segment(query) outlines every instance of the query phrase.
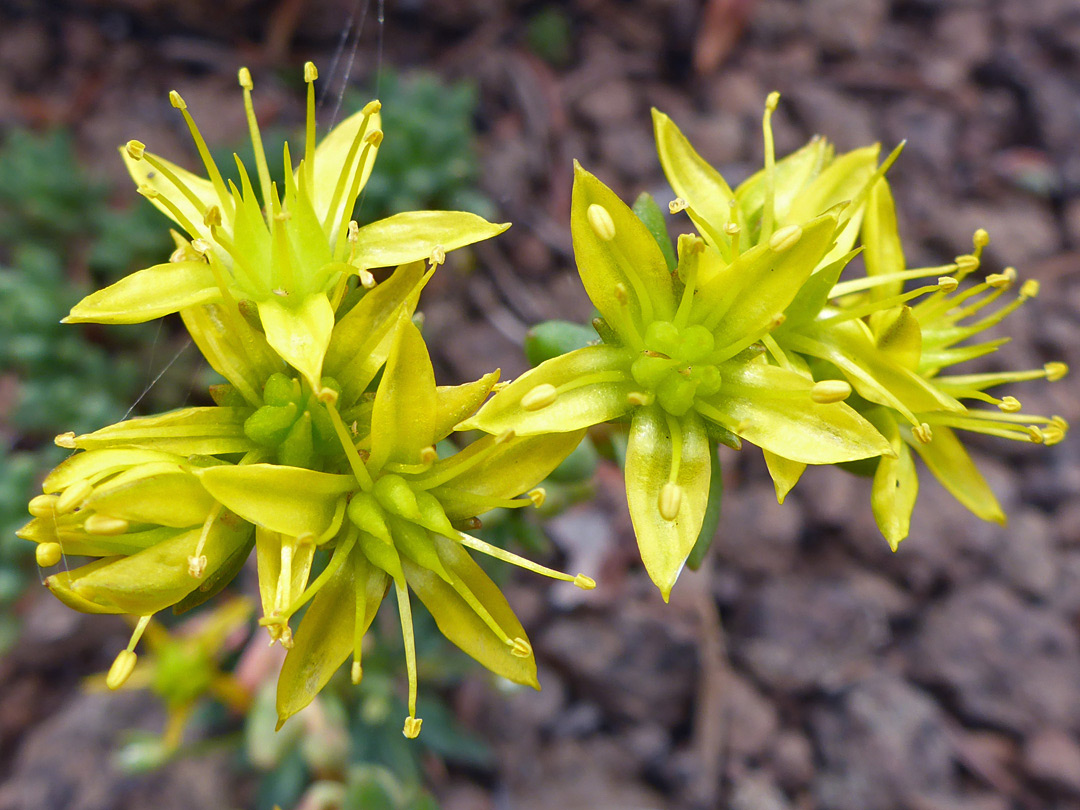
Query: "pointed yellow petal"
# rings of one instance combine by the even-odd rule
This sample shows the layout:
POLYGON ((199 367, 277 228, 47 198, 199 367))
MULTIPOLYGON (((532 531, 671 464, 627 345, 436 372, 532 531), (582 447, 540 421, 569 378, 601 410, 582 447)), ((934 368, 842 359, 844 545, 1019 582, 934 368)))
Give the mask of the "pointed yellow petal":
POLYGON ((798 481, 808 465, 804 463, 790 460, 767 450, 762 451, 775 488, 778 503, 783 504, 786 496, 798 481))
MULTIPOLYGON (((893 550, 897 549, 899 543, 909 534, 911 516, 918 493, 918 480, 910 447, 902 440, 894 419, 888 418, 889 425, 881 425, 886 429, 890 444, 896 454, 896 458, 882 457, 879 462, 873 480, 871 504, 877 525, 893 550)), ((935 428, 935 441, 937 437, 937 428, 935 428)))
POLYGON ((296 307, 288 306, 272 298, 258 302, 258 310, 265 332, 267 343, 290 365, 300 371, 314 390, 320 390, 323 361, 334 325, 334 312, 325 294, 317 293, 307 297, 296 307))
POLYGON ((420 211, 401 213, 360 227, 357 252, 351 263, 365 269, 396 266, 419 260, 427 260, 439 251, 443 253, 496 236, 510 227, 509 223, 497 224, 489 222, 474 214, 454 211, 420 211))
POLYGON ((942 425, 934 425, 932 439, 929 443, 915 441, 911 443, 932 473, 955 498, 977 516, 984 520, 1005 524, 1006 518, 995 496, 969 454, 953 430, 942 425))
POLYGON ((63 322, 124 323, 141 323, 178 311, 183 308, 209 303, 220 299, 220 293, 208 264, 201 261, 184 261, 160 264, 132 273, 113 284, 88 296, 74 306, 63 322))

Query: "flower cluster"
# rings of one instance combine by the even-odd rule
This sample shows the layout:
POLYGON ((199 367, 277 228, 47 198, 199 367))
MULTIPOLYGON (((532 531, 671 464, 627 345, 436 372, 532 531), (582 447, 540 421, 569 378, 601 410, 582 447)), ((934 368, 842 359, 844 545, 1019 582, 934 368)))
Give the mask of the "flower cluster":
POLYGON ((1016 284, 1013 269, 970 284, 988 237, 977 232, 974 251, 943 267, 907 269, 885 174, 900 150, 881 161, 877 146, 839 154, 822 138, 776 160, 770 124, 776 94, 765 104, 765 168, 734 189, 700 157, 668 116, 653 114, 659 158, 677 196, 670 211, 687 213, 698 231, 670 242, 662 214, 648 198, 631 209, 597 178, 576 165, 570 225, 581 282, 600 315, 593 323, 599 339, 552 356, 509 384, 498 384, 498 370, 464 385, 439 386, 414 311, 426 283, 450 250, 495 236, 506 228, 462 212, 407 212, 361 226, 350 218, 383 138, 375 100, 315 143, 313 64, 307 64, 307 136, 296 168, 286 144, 282 189, 272 182, 251 102, 251 76, 240 71, 261 193, 238 160, 239 184, 224 181, 180 95, 172 93, 206 167, 205 180, 131 142, 120 150, 139 190, 179 226, 171 260, 135 273, 75 305, 68 322, 135 323, 177 312, 210 365, 228 381, 210 391, 216 405, 127 420, 86 435, 64 434, 57 442, 77 452, 48 475, 21 536, 36 543, 39 565, 53 568, 68 554, 92 559, 48 576, 47 587, 74 610, 136 616, 136 632, 109 674, 109 686, 120 686, 135 667, 135 645, 157 611, 190 609, 225 588, 255 551, 264 627, 288 650, 277 687, 280 722, 306 706, 348 658, 354 683, 362 679, 362 638, 391 589, 402 625, 410 690, 405 736, 419 734, 411 596, 418 596, 447 637, 494 673, 536 686, 536 664, 528 637, 506 600, 469 554, 476 551, 588 589, 594 580, 547 569, 465 533, 490 509, 541 505, 546 494, 537 485, 573 451, 591 425, 614 421, 629 426, 624 468, 628 503, 644 566, 666 600, 694 547, 710 537, 719 496, 718 444, 761 446, 781 502, 809 463, 859 466, 873 475, 871 505, 892 548, 906 535, 918 488, 912 450, 962 503, 983 519, 1004 520, 1001 509, 954 431, 967 430, 1049 445, 1062 440, 1065 421, 1024 414, 1016 398, 987 393, 1001 383, 1065 376, 1060 362, 1032 371, 952 375, 948 367, 993 352, 1004 339, 970 342, 1038 292, 1033 280, 1020 285, 1019 296, 985 316, 981 312, 1016 284), (484 434, 464 447, 445 441, 456 430, 484 434), (866 274, 839 280, 859 253, 866 274), (906 281, 927 278, 932 282, 905 292, 906 281), (371 271, 396 267, 379 284, 371 271))

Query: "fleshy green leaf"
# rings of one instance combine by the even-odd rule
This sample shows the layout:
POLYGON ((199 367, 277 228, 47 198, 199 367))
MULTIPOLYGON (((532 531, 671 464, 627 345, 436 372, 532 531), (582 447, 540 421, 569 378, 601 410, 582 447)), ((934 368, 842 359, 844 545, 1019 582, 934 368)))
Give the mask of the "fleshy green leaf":
POLYGON ((74 306, 62 322, 69 323, 85 322, 123 324, 142 323, 190 307, 217 301, 221 295, 208 264, 202 261, 181 261, 155 265, 128 275, 111 285, 88 296, 74 306))
POLYGON ((659 407, 639 407, 633 415, 627 449, 625 475, 629 509, 643 563, 650 577, 660 590, 665 602, 669 599, 671 590, 698 538, 707 506, 711 474, 710 445, 700 419, 692 413, 678 420, 665 414, 659 407), (681 489, 681 500, 674 520, 666 520, 660 512, 661 492, 670 481, 681 489), (678 471, 672 476, 674 461, 678 471))
POLYGON ((631 209, 647 228, 659 247, 665 259, 669 272, 674 272, 677 264, 676 254, 669 235, 665 218, 663 213, 652 196, 647 192, 641 192, 631 209))
POLYGON ((1006 518, 995 496, 969 454, 953 430, 941 425, 932 425, 933 440, 926 445, 914 440, 910 442, 932 473, 956 499, 977 516, 984 520, 1005 524, 1006 518))
POLYGON ((351 263, 361 269, 389 267, 430 258, 437 248, 445 252, 494 237, 510 227, 510 223, 494 224, 472 213, 455 211, 418 211, 400 213, 364 226, 360 228, 357 252, 351 263))
POLYGON ((790 460, 811 464, 828 464, 890 453, 888 443, 868 422, 845 403, 818 404, 810 399, 811 380, 795 372, 758 362, 740 362, 736 360, 723 364, 720 369, 724 384, 719 394, 707 400, 695 402, 695 407, 707 418, 715 421, 750 442, 790 460))
MULTIPOLYGON (((510 649, 488 626, 454 588, 432 572, 403 559, 407 582, 434 618, 444 636, 491 671, 514 682, 538 688, 535 657, 520 658, 512 654, 510 649)), ((434 535, 433 539, 446 570, 468 589, 509 638, 527 639, 526 633, 499 589, 462 548, 453 541, 434 535)))
POLYGON ((358 591, 364 605, 363 633, 367 631, 385 595, 389 580, 385 574, 369 564, 357 548, 353 548, 349 558, 326 582, 314 597, 294 635, 294 645, 285 658, 278 681, 277 694, 277 711, 280 724, 309 704, 353 651, 358 591))
POLYGON ((246 452, 256 448, 243 432, 243 423, 251 410, 244 408, 222 407, 198 407, 179 410, 157 416, 137 417, 70 439, 74 446, 87 450, 114 447, 135 447, 183 456, 198 455, 213 455, 246 452))
POLYGON ((524 341, 524 350, 529 364, 534 367, 548 360, 598 342, 596 331, 590 326, 562 320, 548 320, 535 325, 527 331, 524 341))
POLYGON ((373 474, 389 461, 415 464, 422 449, 432 446, 435 440, 437 398, 434 373, 426 346, 419 330, 408 317, 400 317, 384 373, 376 393, 371 422, 371 452, 368 465, 373 474))
POLYGON ((640 388, 630 375, 629 366, 634 355, 624 348, 600 345, 586 347, 552 359, 529 371, 496 393, 477 414, 460 425, 459 430, 476 429, 495 434, 511 430, 520 435, 572 431, 618 417, 630 409, 628 395, 640 388), (539 393, 556 389, 556 397, 548 404, 536 408, 539 393))
POLYGON ((323 362, 334 325, 334 312, 326 296, 319 292, 306 297, 297 307, 288 306, 273 298, 257 302, 259 313, 269 345, 290 365, 300 371, 314 390, 320 390, 323 362))
POLYGON ((344 495, 357 488, 355 479, 348 475, 336 475, 298 468, 267 464, 252 464, 236 466, 220 466, 197 470, 196 474, 202 484, 213 497, 246 520, 270 530, 294 537, 312 534, 320 538, 332 524, 340 501, 344 495))

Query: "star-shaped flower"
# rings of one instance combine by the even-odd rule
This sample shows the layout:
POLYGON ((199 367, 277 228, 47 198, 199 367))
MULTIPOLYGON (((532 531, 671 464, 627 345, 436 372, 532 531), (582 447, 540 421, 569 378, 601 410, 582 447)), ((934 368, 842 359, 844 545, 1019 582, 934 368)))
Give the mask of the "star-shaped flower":
POLYGON ((849 406, 832 398, 823 399, 809 375, 770 363, 760 344, 783 320, 782 313, 835 243, 838 221, 831 211, 798 225, 783 226, 762 242, 725 258, 719 249, 691 236, 680 239, 678 268, 673 276, 649 230, 611 190, 579 166, 576 171, 570 220, 578 269, 585 289, 602 316, 603 342, 548 360, 499 391, 463 428, 531 435, 577 430, 613 419, 629 418, 630 432, 626 460, 626 483, 629 506, 644 565, 666 600, 702 527, 709 492, 711 441, 743 439, 804 463, 826 464, 891 453, 883 438, 849 406))
POLYGON ((374 101, 332 129, 316 148, 314 89, 316 66, 307 62, 304 75, 308 86, 306 138, 302 158, 295 170, 287 143, 284 152, 284 189, 272 183, 251 99, 252 79, 246 67, 239 73, 256 159, 261 205, 244 165, 237 159, 242 187, 225 182, 181 96, 173 91, 169 100, 182 112, 209 176, 206 180, 152 153, 135 140, 120 149, 140 192, 188 234, 169 262, 141 270, 82 300, 65 320, 72 322, 136 323, 205 304, 217 304, 234 331, 242 331, 240 303, 252 302, 267 344, 314 388, 321 386, 323 363, 347 279, 356 274, 367 287, 375 282, 368 270, 428 259, 439 265, 448 251, 495 235, 506 229, 467 212, 405 212, 360 227, 349 219, 370 172, 383 134, 379 127, 379 101, 374 101))

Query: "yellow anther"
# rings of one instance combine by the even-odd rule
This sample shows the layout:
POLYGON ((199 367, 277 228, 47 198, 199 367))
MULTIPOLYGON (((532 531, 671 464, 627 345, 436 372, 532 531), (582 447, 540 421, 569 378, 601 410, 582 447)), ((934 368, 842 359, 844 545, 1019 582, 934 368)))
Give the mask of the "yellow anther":
POLYGON ((627 397, 629 403, 633 406, 646 406, 651 404, 655 399, 655 395, 650 392, 630 392, 627 397))
POLYGON ((594 579, 583 574, 579 573, 575 577, 573 581, 574 585, 583 590, 591 590, 596 587, 596 583, 594 579))
POLYGON ((1065 431, 1052 424, 1044 428, 1043 427, 1044 444, 1049 446, 1056 444, 1063 440, 1065 436, 1065 431))
POLYGON ((932 441, 933 436, 931 428, 929 424, 925 422, 912 428, 912 433, 917 440, 921 443, 928 444, 932 441))
POLYGON ((676 214, 688 208, 688 204, 686 200, 680 197, 669 202, 668 206, 670 214, 676 214))
POLYGON ((434 446, 429 446, 422 449, 419 454, 420 462, 423 464, 431 464, 438 460, 438 452, 434 446))
POLYGON ((772 91, 767 96, 765 104, 766 110, 773 112, 777 108, 780 95, 778 91, 772 91))
POLYGON ((143 184, 138 186, 136 190, 138 194, 148 199, 154 199, 159 196, 159 192, 147 184, 143 184))
POLYGON ((53 542, 44 542, 37 545, 35 552, 35 556, 38 566, 45 568, 49 568, 57 564, 60 560, 62 556, 62 549, 59 543, 53 542))
POLYGON ((362 113, 365 115, 371 115, 377 113, 381 110, 381 103, 378 99, 368 102, 362 109, 362 113))
POLYGON ((82 505, 92 492, 93 488, 89 481, 83 479, 69 486, 59 497, 56 503, 56 512, 59 514, 65 514, 74 510, 82 505))
POLYGON ((338 392, 329 387, 322 387, 319 391, 317 397, 321 403, 333 405, 338 401, 338 392))
POLYGON ((536 508, 540 508, 544 503, 546 499, 546 490, 541 487, 528 491, 528 497, 536 508))
POLYGON ((28 508, 29 513, 35 517, 44 517, 54 515, 58 498, 55 494, 43 494, 34 497, 29 501, 28 508))
POLYGON ((1050 423, 1055 426, 1063 432, 1067 432, 1069 428, 1069 424, 1062 416, 1055 415, 1050 418, 1050 423))
POLYGON ((998 404, 997 408, 1006 413, 1014 413, 1019 412, 1022 408, 1020 401, 1016 398, 1012 396, 1005 396, 998 404))
POLYGON ((204 225, 210 228, 219 227, 222 225, 222 216, 220 208, 216 205, 213 205, 208 207, 204 215, 203 220, 204 225))
POLYGON ((954 263, 959 271, 965 274, 972 272, 979 267, 980 261, 976 256, 970 254, 966 254, 955 257, 954 263))
POLYGON ((938 278, 937 285, 939 291, 948 292, 952 292, 958 288, 959 284, 958 280, 956 278, 949 276, 943 276, 938 278))
POLYGON ((132 650, 124 649, 116 657, 109 670, 106 679, 106 685, 111 690, 116 690, 123 686, 130 676, 137 662, 137 656, 132 650))
POLYGON ((287 623, 281 626, 279 641, 284 649, 288 650, 293 648, 294 644, 291 628, 287 623))
POLYGON ((629 303, 629 294, 625 285, 620 282, 615 284, 613 288, 613 292, 616 299, 620 304, 625 305, 629 303))
POLYGON ((548 383, 544 383, 534 387, 523 396, 521 400, 521 406, 526 410, 531 411, 540 410, 554 403, 558 395, 557 389, 552 385, 548 383))
POLYGON ((665 483, 660 492, 658 500, 658 505, 661 516, 668 521, 674 521, 678 515, 682 504, 683 496, 683 492, 682 487, 675 483, 670 481, 665 483))
POLYGON ((511 650, 511 654, 520 658, 528 658, 532 656, 533 652, 531 645, 525 638, 517 637, 510 642, 511 650))
POLYGON ((801 227, 797 225, 789 225, 775 231, 769 239, 769 246, 773 251, 778 253, 783 252, 793 247, 801 238, 803 232, 801 227))
POLYGON ((291 211, 283 210, 273 215, 273 219, 277 222, 286 222, 291 220, 291 211))
POLYGON ((587 212, 587 219, 596 236, 603 241, 609 241, 613 240, 616 234, 615 225, 611 216, 607 209, 599 204, 594 203, 589 205, 587 212))
POLYGON ((359 661, 353 661, 351 667, 351 680, 354 685, 358 685, 362 679, 362 667, 359 661))
POLYGON ((432 267, 439 266, 445 263, 446 257, 445 250, 439 245, 433 246, 433 248, 429 257, 429 262, 432 267))
POLYGON ((127 520, 97 513, 89 516, 84 522, 83 527, 87 533, 99 536, 115 536, 123 534, 128 531, 130 525, 127 520))
POLYGON ((848 382, 841 380, 823 380, 814 384, 810 390, 810 397, 813 402, 820 404, 830 404, 844 401, 850 396, 852 389, 848 382))
POLYGON ((188 556, 188 572, 191 577, 195 579, 202 579, 206 571, 208 560, 206 555, 193 556, 188 556))
POLYGON ((349 243, 354 244, 358 243, 359 239, 359 227, 356 220, 350 220, 347 227, 347 239, 349 243))
POLYGON ((308 60, 304 65, 304 82, 312 82, 318 79, 318 71, 314 63, 308 60))
POLYGON ((1001 273, 996 273, 987 276, 986 283, 990 286, 996 289, 1006 289, 1012 285, 1013 279, 1005 272, 1001 273))
POLYGON ((145 151, 145 144, 138 140, 132 139, 134 140, 129 140, 125 147, 125 150, 128 156, 134 160, 138 161, 142 159, 145 151))
POLYGON ((238 80, 241 87, 246 90, 251 91, 253 88, 253 83, 250 71, 247 67, 241 67, 238 72, 238 80))
POLYGON ((205 256, 211 249, 211 245, 206 239, 198 238, 191 241, 190 245, 192 250, 201 256, 205 256))
POLYGON ((365 143, 376 149, 381 143, 384 137, 384 133, 381 129, 377 129, 368 133, 363 139, 365 143))
POLYGON ((169 98, 171 105, 175 108, 182 110, 188 109, 186 103, 177 91, 173 90, 169 92, 169 98))
POLYGON ((1019 295, 1023 298, 1028 299, 1037 297, 1040 291, 1040 283, 1034 279, 1028 279, 1022 284, 1019 295))
POLYGON ((72 430, 58 435, 54 439, 54 443, 59 447, 67 449, 76 449, 75 433, 72 430))
POLYGON ((1046 440, 1043 432, 1037 425, 1030 425, 1026 427, 1031 443, 1041 444, 1046 440))
POLYGON ((989 243, 990 239, 988 232, 984 228, 979 228, 974 232, 973 239, 973 243, 976 249, 984 247, 989 243))
POLYGON ((406 718, 404 725, 403 732, 404 736, 409 739, 413 739, 417 738, 421 731, 422 719, 410 716, 406 718))
POLYGON ((724 231, 727 235, 732 236, 737 235, 740 231, 739 226, 734 222, 728 222, 724 227, 724 231))
POLYGON ((786 315, 783 313, 779 313, 774 316, 770 322, 769 327, 770 331, 778 328, 786 322, 786 315))
POLYGON ((1044 371, 1048 381, 1058 381, 1067 375, 1069 370, 1066 363, 1058 361, 1052 361, 1044 364, 1044 371))
POLYGON ((376 285, 376 279, 369 271, 361 269, 357 271, 357 273, 361 286, 367 289, 373 289, 376 285))

